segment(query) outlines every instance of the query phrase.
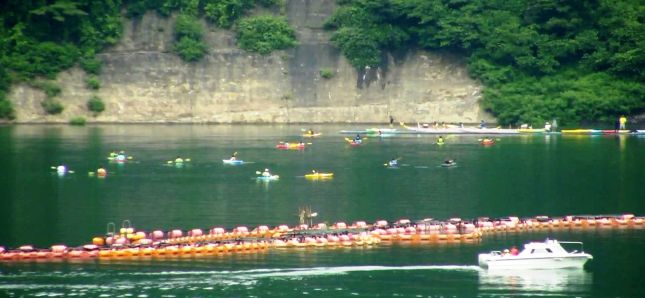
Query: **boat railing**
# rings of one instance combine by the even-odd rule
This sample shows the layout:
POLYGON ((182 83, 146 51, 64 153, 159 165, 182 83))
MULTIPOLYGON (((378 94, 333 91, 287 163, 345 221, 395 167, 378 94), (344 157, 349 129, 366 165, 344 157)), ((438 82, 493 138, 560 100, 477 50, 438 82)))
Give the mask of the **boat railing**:
MULTIPOLYGON (((584 253, 584 251, 583 242, 573 241, 558 241, 558 243, 565 244, 571 244, 580 245, 580 252, 583 253, 584 253)), ((579 251, 575 250, 570 253, 575 253, 579 251)))
POLYGON ((109 222, 107 225, 106 230, 106 235, 109 236, 114 236, 116 231, 115 224, 113 222, 109 222))

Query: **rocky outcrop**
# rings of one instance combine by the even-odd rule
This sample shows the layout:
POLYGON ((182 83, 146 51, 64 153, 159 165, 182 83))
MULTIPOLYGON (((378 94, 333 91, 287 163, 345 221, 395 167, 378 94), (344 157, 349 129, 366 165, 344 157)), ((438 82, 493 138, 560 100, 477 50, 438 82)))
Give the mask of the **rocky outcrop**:
POLYGON ((382 67, 356 71, 329 41, 331 33, 322 29, 322 25, 335 9, 334 0, 290 0, 285 9, 290 24, 296 28, 299 46, 265 56, 248 53, 236 47, 235 38, 232 32, 204 24, 206 28, 205 40, 209 47, 209 54, 197 63, 185 63, 172 52, 174 18, 163 18, 150 11, 138 21, 124 19, 124 34, 119 44, 99 55, 104 64, 100 79, 103 87, 96 94, 106 102, 106 111, 95 117, 86 109, 86 102, 92 93, 85 88, 83 71, 75 69, 59 74, 58 79, 63 91, 59 99, 65 106, 64 113, 54 116, 45 115, 40 103, 44 98, 44 94, 25 85, 14 86, 10 97, 14 101, 18 122, 66 122, 73 116, 85 116, 89 121, 106 122, 142 122, 281 123, 309 122, 313 123, 346 122, 374 123, 387 121, 389 114, 402 121, 418 121, 477 122, 481 119, 491 119, 479 106, 482 85, 468 76, 463 60, 449 54, 415 51, 384 57, 382 67), (327 80, 320 76, 320 69, 331 69, 335 75, 327 80))

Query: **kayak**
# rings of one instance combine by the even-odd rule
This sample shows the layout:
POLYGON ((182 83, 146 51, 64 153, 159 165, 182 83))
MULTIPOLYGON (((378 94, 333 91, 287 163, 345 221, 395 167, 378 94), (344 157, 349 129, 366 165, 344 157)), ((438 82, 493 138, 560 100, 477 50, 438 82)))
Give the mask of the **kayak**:
POLYGON ((269 176, 259 176, 258 175, 257 180, 264 181, 270 181, 279 180, 279 175, 273 175, 269 176))
POLYGON ((491 139, 484 139, 480 141, 480 144, 485 145, 491 145, 495 144, 495 140, 491 139))
POLYGON ((441 166, 444 167, 452 167, 457 165, 457 163, 455 162, 451 163, 442 163, 441 166))
POLYGON ((306 179, 326 179, 333 178, 334 173, 312 173, 304 175, 306 179))
POLYGON ((132 159, 133 158, 128 156, 122 155, 118 155, 114 156, 111 156, 107 157, 108 160, 112 162, 122 163, 126 162, 130 159, 132 159))
POLYGON ((306 134, 302 134, 302 137, 311 137, 309 138, 317 137, 321 135, 322 135, 322 133, 318 133, 310 134, 304 133, 306 134))
POLYGON ((224 164, 237 165, 243 164, 245 162, 242 160, 234 160, 228 159, 224 159, 222 160, 224 164))
POLYGON ((393 164, 388 162, 388 163, 385 164, 385 167, 391 169, 398 169, 399 167, 398 162, 397 164, 393 164))
POLYGON ((301 150, 305 148, 305 144, 299 143, 279 143, 281 144, 277 144, 276 147, 277 149, 286 150, 301 150))
POLYGON ((362 140, 356 141, 353 139, 347 138, 343 138, 352 146, 358 146, 362 144, 362 140))

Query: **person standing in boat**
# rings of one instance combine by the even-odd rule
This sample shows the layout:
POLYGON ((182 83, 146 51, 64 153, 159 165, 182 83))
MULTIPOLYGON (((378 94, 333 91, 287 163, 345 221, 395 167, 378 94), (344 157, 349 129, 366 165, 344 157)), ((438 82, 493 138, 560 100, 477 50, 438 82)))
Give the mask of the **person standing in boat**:
POLYGON ((626 116, 622 115, 619 119, 619 130, 625 130, 626 128, 626 124, 627 120, 626 116))

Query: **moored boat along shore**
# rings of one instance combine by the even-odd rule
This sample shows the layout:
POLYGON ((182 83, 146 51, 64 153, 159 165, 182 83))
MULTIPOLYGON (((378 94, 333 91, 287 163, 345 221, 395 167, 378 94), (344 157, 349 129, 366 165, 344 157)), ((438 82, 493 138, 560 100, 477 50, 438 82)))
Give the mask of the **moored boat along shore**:
POLYGON ((266 225, 261 225, 251 230, 242 225, 228 231, 223 227, 215 227, 207 230, 196 228, 186 232, 176 229, 166 232, 159 230, 148 232, 135 230, 125 223, 118 233, 114 230, 103 236, 93 238, 92 243, 76 247, 69 247, 65 245, 54 245, 47 249, 37 249, 30 245, 24 245, 14 249, 6 249, 0 246, 0 261, 8 262, 17 261, 51 261, 73 259, 103 259, 131 257, 164 257, 256 252, 272 248, 342 247, 368 246, 394 242, 427 243, 471 243, 489 234, 540 230, 616 228, 645 228, 645 217, 631 214, 621 215, 573 215, 561 217, 540 216, 521 218, 513 216, 493 219, 485 217, 468 220, 453 218, 441 221, 430 218, 416 221, 401 219, 391 223, 381 219, 370 225, 364 221, 357 221, 349 225, 344 222, 337 222, 330 226, 320 223, 314 226, 303 224, 293 227, 282 225, 271 228, 266 225))

